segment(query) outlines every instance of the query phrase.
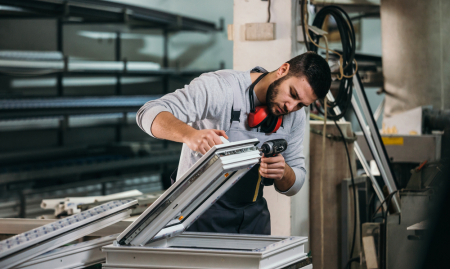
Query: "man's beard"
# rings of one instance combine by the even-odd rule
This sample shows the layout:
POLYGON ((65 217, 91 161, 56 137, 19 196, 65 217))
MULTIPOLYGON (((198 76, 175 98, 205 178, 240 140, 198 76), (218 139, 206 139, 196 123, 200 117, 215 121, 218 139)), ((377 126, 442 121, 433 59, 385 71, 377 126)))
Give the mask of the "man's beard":
MULTIPOLYGON (((275 100, 279 92, 279 86, 283 81, 287 79, 287 75, 283 77, 278 79, 271 83, 268 88, 266 95, 266 104, 269 110, 270 115, 279 116, 286 114, 287 113, 282 113, 280 114, 277 110, 277 105, 275 102, 275 100)), ((279 107, 283 110, 286 111, 288 110, 284 107, 279 107)))

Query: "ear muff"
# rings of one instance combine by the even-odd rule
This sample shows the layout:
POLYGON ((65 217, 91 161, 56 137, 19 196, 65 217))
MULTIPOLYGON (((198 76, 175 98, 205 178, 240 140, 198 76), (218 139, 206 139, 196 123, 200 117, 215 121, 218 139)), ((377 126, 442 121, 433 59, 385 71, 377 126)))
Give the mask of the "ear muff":
POLYGON ((265 133, 272 133, 277 131, 280 127, 282 123, 282 116, 274 116, 269 113, 269 110, 267 106, 259 106, 255 108, 254 112, 249 113, 248 118, 248 123, 250 127, 255 128, 261 127, 261 131, 265 133))
POLYGON ((267 107, 265 106, 259 106, 257 107, 256 107, 254 112, 250 112, 248 116, 248 123, 250 127, 255 128, 259 127, 264 123, 266 122, 269 116, 269 112, 267 107))
POLYGON ((282 116, 276 116, 270 115, 266 118, 268 119, 262 124, 261 125, 261 131, 265 133, 273 133, 277 131, 280 127, 282 123, 282 116))
POLYGON ((250 128, 256 128, 260 127, 262 132, 267 133, 273 133, 277 131, 280 127, 282 123, 282 116, 275 116, 270 113, 267 106, 259 106, 255 108, 254 104, 253 91, 254 86, 265 76, 268 74, 266 73, 259 76, 252 84, 249 88, 250 112, 248 116, 248 120, 247 121, 250 128))

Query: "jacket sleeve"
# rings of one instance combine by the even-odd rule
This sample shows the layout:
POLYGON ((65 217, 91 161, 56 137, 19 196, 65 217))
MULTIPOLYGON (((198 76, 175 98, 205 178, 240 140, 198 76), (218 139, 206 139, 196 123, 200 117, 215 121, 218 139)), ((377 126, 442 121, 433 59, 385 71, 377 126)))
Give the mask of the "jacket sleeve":
POLYGON ((275 187, 276 191, 280 193, 288 196, 292 196, 299 192, 302 187, 305 180, 306 175, 305 162, 305 158, 303 154, 303 142, 306 120, 306 115, 304 107, 300 112, 299 120, 294 121, 290 134, 288 138, 288 147, 283 156, 286 162, 293 170, 295 174, 295 181, 292 187, 283 193, 275 187))
POLYGON ((214 118, 224 111, 224 106, 226 106, 226 98, 233 98, 232 93, 224 83, 223 79, 213 72, 204 74, 194 80, 183 88, 171 93, 165 95, 159 99, 150 101, 142 106, 137 113, 136 120, 139 127, 148 134, 154 137, 151 131, 151 126, 156 116, 160 113, 166 111, 171 113, 178 119, 186 123, 190 123, 210 118, 214 118))

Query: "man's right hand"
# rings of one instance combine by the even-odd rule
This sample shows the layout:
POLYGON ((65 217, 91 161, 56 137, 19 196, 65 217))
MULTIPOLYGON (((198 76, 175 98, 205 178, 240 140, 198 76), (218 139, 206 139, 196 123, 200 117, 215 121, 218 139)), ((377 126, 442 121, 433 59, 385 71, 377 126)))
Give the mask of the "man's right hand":
POLYGON ((156 116, 151 126, 151 131, 155 137, 162 139, 185 143, 191 150, 205 154, 209 149, 215 145, 222 144, 222 142, 219 136, 224 136, 227 140, 228 138, 225 131, 213 129, 198 130, 181 121, 169 112, 163 111, 156 116))
POLYGON ((194 130, 188 134, 185 138, 183 142, 192 150, 200 153, 204 155, 208 151, 215 145, 223 144, 219 136, 222 136, 228 139, 228 137, 225 132, 226 131, 213 129, 198 130, 194 130))

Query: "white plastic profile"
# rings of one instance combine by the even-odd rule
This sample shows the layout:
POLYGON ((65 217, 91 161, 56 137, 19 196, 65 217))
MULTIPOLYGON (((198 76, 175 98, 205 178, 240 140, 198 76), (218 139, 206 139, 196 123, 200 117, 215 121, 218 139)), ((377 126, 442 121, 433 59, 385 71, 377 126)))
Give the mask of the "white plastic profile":
POLYGON ((206 210, 216 201, 252 167, 259 162, 261 157, 258 149, 255 145, 259 143, 259 139, 251 139, 242 141, 223 144, 215 146, 203 156, 174 184, 117 238, 116 245, 124 245, 141 246, 153 241, 178 235, 184 231, 206 210))

